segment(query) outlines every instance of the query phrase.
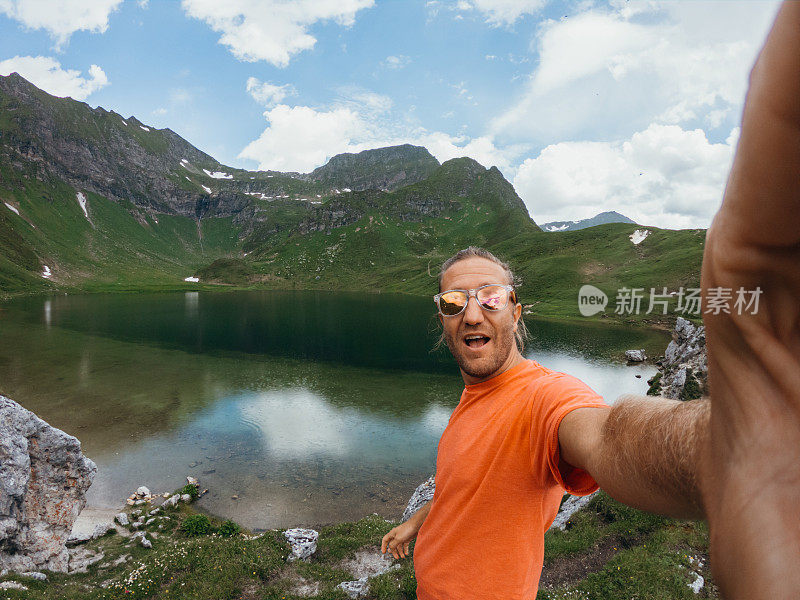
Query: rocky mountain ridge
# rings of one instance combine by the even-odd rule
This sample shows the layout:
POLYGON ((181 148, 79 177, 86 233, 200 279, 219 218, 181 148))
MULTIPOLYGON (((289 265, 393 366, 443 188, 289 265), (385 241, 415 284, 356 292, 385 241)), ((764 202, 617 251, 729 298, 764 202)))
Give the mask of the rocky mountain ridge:
POLYGON ((545 223, 540 226, 543 231, 548 232, 574 231, 603 224, 614 223, 624 223, 637 224, 633 220, 615 211, 608 211, 597 214, 593 217, 585 219, 570 221, 556 221, 545 223))
POLYGON ((14 179, 58 180, 84 192, 92 192, 151 215, 174 214, 195 218, 236 215, 257 200, 300 200, 310 206, 326 198, 355 190, 392 190, 425 179, 440 166, 425 148, 406 145, 335 156, 325 165, 308 174, 250 171, 228 167, 193 146, 170 129, 155 129, 132 117, 126 119, 117 113, 70 99, 53 97, 32 85, 16 73, 0 78, 0 159, 9 166, 0 176, 14 184, 14 179))

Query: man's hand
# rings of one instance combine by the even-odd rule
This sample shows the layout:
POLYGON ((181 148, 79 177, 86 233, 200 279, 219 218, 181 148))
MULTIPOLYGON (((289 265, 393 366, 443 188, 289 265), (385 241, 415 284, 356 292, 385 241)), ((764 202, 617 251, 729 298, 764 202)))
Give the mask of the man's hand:
POLYGON ((416 536, 418 528, 411 524, 407 521, 389 531, 382 539, 381 550, 382 553, 390 552, 395 559, 404 558, 409 555, 409 547, 410 543, 416 536))
POLYGON ((381 550, 382 553, 390 552, 395 559, 404 558, 409 555, 409 547, 410 543, 416 536, 429 512, 430 512, 433 501, 431 500, 425 504, 405 522, 389 531, 382 539, 381 550))
POLYGON ((712 568, 725 598, 797 598, 800 593, 800 412, 800 3, 784 3, 753 70, 743 116, 741 137, 721 208, 708 232, 702 271, 702 287, 707 297, 710 288, 750 291, 761 290, 757 311, 704 314, 709 355, 709 379, 711 402, 710 439, 702 465, 703 502, 710 526, 712 568))

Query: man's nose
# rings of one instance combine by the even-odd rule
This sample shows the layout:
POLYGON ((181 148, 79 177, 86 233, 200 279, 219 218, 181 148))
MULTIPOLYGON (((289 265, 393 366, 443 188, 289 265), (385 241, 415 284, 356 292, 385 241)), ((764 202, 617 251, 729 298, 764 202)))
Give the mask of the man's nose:
POLYGON ((481 323, 484 319, 483 310, 480 306, 476 298, 471 295, 468 299, 467 305, 465 309, 464 320, 467 324, 476 324, 481 323))

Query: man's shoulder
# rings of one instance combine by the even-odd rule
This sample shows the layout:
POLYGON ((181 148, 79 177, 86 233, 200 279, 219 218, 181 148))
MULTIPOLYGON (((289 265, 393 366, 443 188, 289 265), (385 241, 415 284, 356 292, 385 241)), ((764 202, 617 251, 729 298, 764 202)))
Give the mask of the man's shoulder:
POLYGON ((529 360, 531 364, 529 370, 527 386, 533 395, 556 396, 572 395, 577 393, 589 395, 598 396, 594 390, 582 380, 570 374, 550 369, 541 365, 535 361, 529 360))

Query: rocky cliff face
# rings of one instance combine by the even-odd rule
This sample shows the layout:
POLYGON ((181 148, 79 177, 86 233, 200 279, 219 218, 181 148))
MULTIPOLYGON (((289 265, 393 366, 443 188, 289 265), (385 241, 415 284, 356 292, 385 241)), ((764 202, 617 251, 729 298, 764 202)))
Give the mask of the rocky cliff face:
POLYGON ((421 181, 433 173, 439 167, 439 163, 425 148, 407 144, 403 145, 364 151, 357 154, 345 153, 335 156, 325 165, 316 169, 306 176, 309 180, 318 182, 328 187, 347 188, 357 191, 371 189, 390 191, 421 181))
POLYGON ((668 398, 686 400, 699 398, 708 393, 707 384, 707 356, 704 326, 696 326, 684 318, 678 317, 673 334, 673 339, 666 348, 664 358, 658 362, 659 372, 650 381, 649 395, 660 395, 668 398))
POLYGON ((82 454, 80 441, 55 428, 8 398, 0 395, 0 570, 31 571, 46 569, 62 572, 67 571, 69 558, 66 543, 76 519, 85 505, 85 494, 93 481, 96 471, 96 465, 82 454))
POLYGON ((129 118, 67 98, 56 98, 35 87, 17 74, 0 78, 0 161, 9 167, 0 171, 0 184, 13 185, 29 180, 52 183, 63 182, 78 191, 95 193, 124 205, 130 204, 150 214, 176 214, 192 218, 239 215, 244 209, 258 205, 270 212, 268 203, 299 200, 309 212, 318 198, 335 196, 347 190, 392 190, 424 180, 440 166, 425 148, 404 145, 335 156, 325 165, 309 173, 254 172, 226 167, 170 130, 149 127, 133 117, 129 118))

